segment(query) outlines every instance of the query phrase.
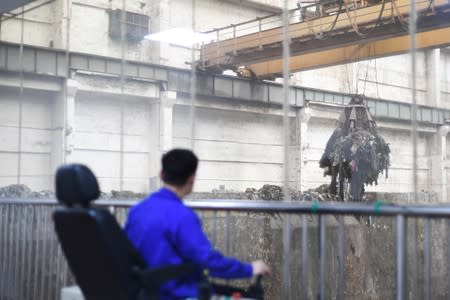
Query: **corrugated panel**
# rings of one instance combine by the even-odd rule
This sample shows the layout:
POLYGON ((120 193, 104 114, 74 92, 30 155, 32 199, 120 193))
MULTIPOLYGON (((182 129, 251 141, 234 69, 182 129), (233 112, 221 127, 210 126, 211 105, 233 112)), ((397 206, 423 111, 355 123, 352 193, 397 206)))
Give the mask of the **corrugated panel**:
POLYGON ((57 60, 57 56, 53 53, 43 50, 36 50, 36 55, 37 59, 36 64, 36 71, 37 73, 53 75, 57 75, 57 70, 56 66, 57 64, 56 58, 57 60))
POLYGON ((121 63, 118 61, 108 60, 106 63, 106 73, 113 74, 120 74, 121 72, 121 63))
POLYGON ((17 47, 7 47, 7 69, 13 71, 20 71, 19 51, 19 48, 17 47))
POLYGON ((36 70, 36 61, 35 52, 33 49, 25 48, 23 50, 23 71, 28 72, 35 72, 36 70))
POLYGON ((6 64, 7 48, 4 46, 0 46, 0 68, 6 68, 6 64))
POLYGON ((302 89, 298 89, 297 87, 296 92, 296 105, 299 106, 304 106, 304 90, 302 89))
POLYGON ((167 71, 160 68, 156 68, 155 70, 154 77, 155 80, 161 80, 166 81, 168 80, 168 76, 167 71))
POLYGON ((88 70, 88 58, 80 55, 71 55, 70 66, 71 68, 75 69, 88 70))
POLYGON ((400 106, 400 119, 409 120, 411 119, 411 109, 409 105, 403 104, 401 105, 400 106))
POLYGON ((215 96, 224 97, 232 97, 233 95, 232 91, 233 87, 233 84, 232 79, 215 77, 214 82, 214 88, 215 96))
POLYGON ((63 76, 63 77, 67 76, 67 67, 68 67, 66 63, 66 54, 64 53, 58 53, 57 56, 57 76, 63 76))
POLYGON ((237 80, 233 80, 233 97, 236 98, 247 99, 251 99, 251 93, 250 82, 246 81, 237 80))
POLYGON ((282 103, 283 101, 283 95, 282 88, 281 86, 269 85, 269 101, 271 102, 282 103))
POLYGON ((252 95, 252 99, 255 100, 266 102, 268 102, 269 96, 269 84, 265 83, 254 83, 254 81, 251 85, 252 95))
POLYGON ((106 71, 106 64, 105 59, 97 58, 90 58, 89 61, 89 70, 94 72, 98 72, 105 73, 106 71))
POLYGON ((145 78, 154 78, 154 68, 147 66, 139 66, 139 76, 145 78))
POLYGON ((400 109, 399 104, 395 103, 389 103, 388 106, 388 116, 394 118, 399 118, 400 113, 400 109))
POLYGON ((138 68, 136 64, 132 64, 128 63, 126 64, 125 65, 125 75, 130 76, 137 77, 138 75, 138 68))

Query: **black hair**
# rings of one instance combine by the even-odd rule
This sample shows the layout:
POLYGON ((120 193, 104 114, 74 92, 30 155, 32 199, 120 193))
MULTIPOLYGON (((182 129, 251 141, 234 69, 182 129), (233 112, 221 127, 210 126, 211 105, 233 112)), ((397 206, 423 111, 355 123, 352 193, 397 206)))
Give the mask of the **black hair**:
POLYGON ((162 179, 164 183, 177 186, 181 186, 185 184, 190 176, 194 175, 196 172, 198 164, 198 159, 195 154, 191 151, 186 149, 173 149, 163 155, 162 160, 162 179))

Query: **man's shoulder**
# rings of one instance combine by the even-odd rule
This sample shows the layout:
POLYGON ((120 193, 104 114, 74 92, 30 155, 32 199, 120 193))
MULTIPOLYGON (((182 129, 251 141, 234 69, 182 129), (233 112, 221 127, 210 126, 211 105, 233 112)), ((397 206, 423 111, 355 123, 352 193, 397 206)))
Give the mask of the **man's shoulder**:
POLYGON ((154 210, 159 211, 166 209, 172 211, 183 212, 187 214, 194 213, 189 207, 185 206, 181 200, 168 196, 167 192, 162 189, 159 190, 154 192, 150 194, 145 198, 140 201, 132 207, 132 210, 140 210, 144 209, 145 210, 150 209, 154 210))

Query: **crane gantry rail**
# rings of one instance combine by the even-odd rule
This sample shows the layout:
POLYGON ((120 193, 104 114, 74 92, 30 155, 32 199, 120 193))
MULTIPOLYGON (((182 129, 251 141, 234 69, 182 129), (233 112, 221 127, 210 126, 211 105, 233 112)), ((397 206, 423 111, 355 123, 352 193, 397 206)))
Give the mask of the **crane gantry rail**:
MULTIPOLYGON (((410 0, 385 0, 371 5, 363 2, 354 2, 343 0, 330 7, 318 4, 289 11, 289 26, 288 31, 291 53, 289 63, 291 72, 305 70, 375 58, 405 53, 410 50, 410 38, 408 30, 410 14, 410 0)), ((206 71, 220 72, 226 69, 236 70, 240 66, 246 66, 259 78, 272 78, 282 73, 282 42, 283 36, 282 13, 213 30, 208 33, 216 35, 216 41, 201 46, 201 58, 197 66, 206 71)), ((450 2, 446 0, 415 0, 417 15, 416 49, 434 48, 450 46, 450 2)))

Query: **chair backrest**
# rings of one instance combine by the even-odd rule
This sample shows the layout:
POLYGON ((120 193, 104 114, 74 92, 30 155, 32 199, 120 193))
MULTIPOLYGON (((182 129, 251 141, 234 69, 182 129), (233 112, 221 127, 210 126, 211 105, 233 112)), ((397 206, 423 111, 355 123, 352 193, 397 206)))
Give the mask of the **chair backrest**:
POLYGON ((58 170, 56 176, 56 194, 59 202, 66 206, 55 210, 53 216, 57 235, 69 265, 81 289, 86 300, 126 300, 137 299, 140 289, 140 283, 134 272, 135 268, 146 269, 145 261, 136 251, 114 218, 107 210, 89 207, 89 203, 97 198, 100 194, 98 184, 94 174, 85 166, 76 164, 62 166, 58 170))

